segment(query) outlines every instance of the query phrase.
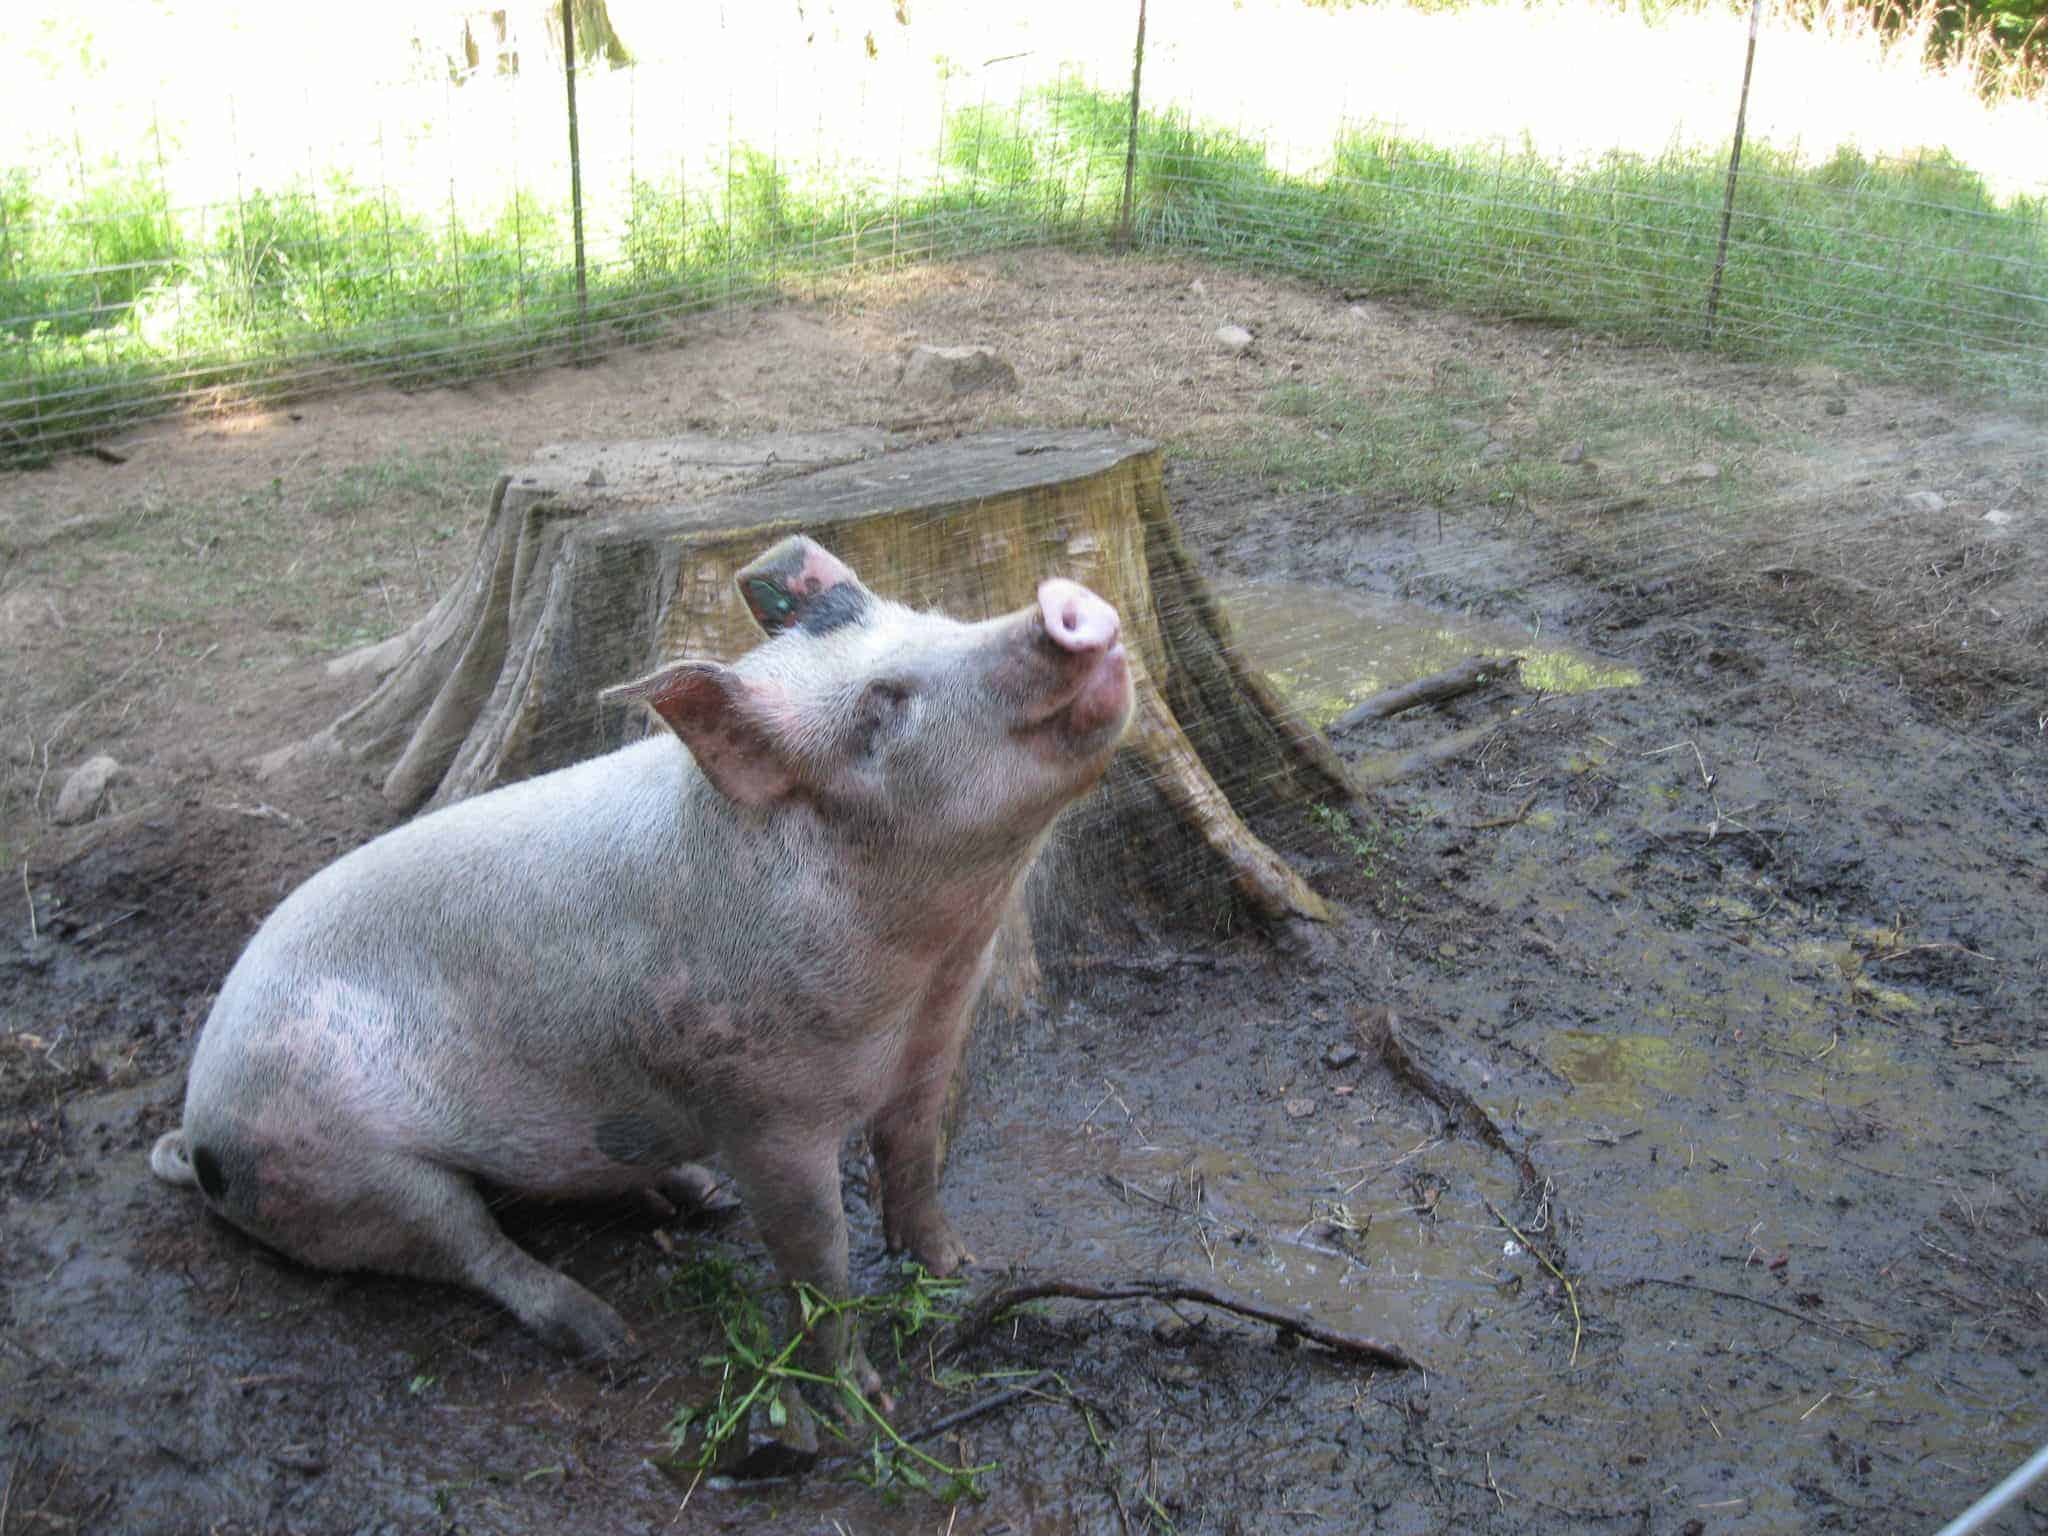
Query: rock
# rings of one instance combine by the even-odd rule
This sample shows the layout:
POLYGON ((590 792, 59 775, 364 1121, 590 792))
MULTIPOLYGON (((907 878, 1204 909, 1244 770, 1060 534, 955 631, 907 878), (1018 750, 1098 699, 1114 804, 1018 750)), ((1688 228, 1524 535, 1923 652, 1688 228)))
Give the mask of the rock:
POLYGON ((2009 509, 1993 508, 1982 515, 1982 521, 1995 527, 2006 527, 2012 525, 2017 519, 2017 515, 2009 509))
POLYGON ((1225 325, 1218 328, 1214 334, 1216 339, 1223 348, 1234 355, 1241 355, 1253 345, 1254 338, 1251 332, 1237 325, 1225 325))
POLYGON ((785 1383, 781 1390, 758 1401, 751 1407, 744 1436, 736 1435, 722 1449, 717 1468, 723 1474, 745 1480, 797 1476, 810 1470, 819 1459, 818 1423, 791 1383, 785 1383))
POLYGON ((1659 484, 1665 486, 1714 483, 1722 477, 1722 469, 1718 463, 1703 460, 1668 471, 1659 477, 1659 484))
POLYGON ((1202 279, 1198 278, 1190 282, 1188 290, 1191 295, 1198 297, 1206 295, 1206 285, 1202 279))
POLYGON ((988 345, 950 346, 919 345, 912 348, 904 362, 897 382, 907 391, 942 399, 957 399, 983 392, 1015 392, 1020 386, 1014 368, 988 345))
POLYGON ((1284 1109, 1290 1119, 1303 1119, 1313 1116, 1317 1107, 1317 1101, 1311 1098, 1298 1098, 1285 1101, 1284 1109))
POLYGON ((1848 406, 1846 400, 1838 396, 1829 398, 1824 405, 1824 412, 1831 416, 1841 416, 1847 413, 1848 406))
POLYGON ((1938 493, 1930 491, 1915 491, 1905 496, 1904 504, 1908 510, 1930 515, 1942 513, 1947 507, 1946 499, 1938 493))
POLYGON ((1480 450, 1477 456, 1477 462, 1481 465, 1497 465, 1512 457, 1513 451, 1510 445, 1498 440, 1489 440, 1480 450))
POLYGON ((1571 465, 1582 463, 1587 458, 1588 444, 1581 440, 1569 445, 1560 452, 1559 459, 1560 464, 1571 465))
POLYGON ((601 467, 593 467, 585 478, 584 483, 587 488, 601 488, 607 484, 606 477, 601 467))
POLYGON ((1340 1070, 1354 1064, 1359 1058, 1359 1050, 1354 1046, 1346 1042, 1340 1042, 1330 1046, 1325 1052, 1322 1059, 1325 1066, 1332 1070, 1340 1070))
POLYGON ((99 753, 71 772, 61 788, 52 819, 60 825, 74 825, 91 820, 100 808, 109 787, 121 772, 119 763, 109 755, 99 753))

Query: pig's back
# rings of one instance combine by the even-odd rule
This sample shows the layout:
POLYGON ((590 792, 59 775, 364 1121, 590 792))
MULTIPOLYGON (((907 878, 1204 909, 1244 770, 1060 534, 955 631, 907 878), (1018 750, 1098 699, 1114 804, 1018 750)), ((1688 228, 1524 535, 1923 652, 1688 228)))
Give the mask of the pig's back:
POLYGON ((306 1100, 309 1110, 374 1119, 408 1142, 423 1129, 469 1141, 468 1117, 492 1120, 500 1138, 526 1115, 551 1116, 557 1108, 535 1098, 544 1085, 558 1098, 605 1100, 641 1070, 607 1033, 632 1027, 660 977, 682 965, 690 926, 678 905, 684 855, 679 828, 686 778, 696 774, 681 746, 666 736, 460 803, 395 829, 323 869, 292 893, 259 930, 224 982, 194 1058, 188 1118, 212 1104, 244 1112, 273 1096, 306 1100))

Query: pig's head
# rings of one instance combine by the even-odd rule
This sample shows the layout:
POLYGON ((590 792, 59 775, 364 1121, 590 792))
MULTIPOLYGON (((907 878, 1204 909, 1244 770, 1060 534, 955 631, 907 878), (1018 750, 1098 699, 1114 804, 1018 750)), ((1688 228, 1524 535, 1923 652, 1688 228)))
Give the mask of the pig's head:
POLYGON ((738 573, 739 590, 769 641, 733 664, 685 660, 606 694, 648 703, 689 749, 710 782, 730 801, 759 811, 800 804, 813 810, 854 840, 959 865, 1012 859, 1032 847, 1059 811, 1099 779, 1128 723, 1133 695, 1117 612, 1083 586, 1059 578, 1042 582, 1032 607, 973 625, 878 598, 838 559, 808 538, 782 541, 738 573))

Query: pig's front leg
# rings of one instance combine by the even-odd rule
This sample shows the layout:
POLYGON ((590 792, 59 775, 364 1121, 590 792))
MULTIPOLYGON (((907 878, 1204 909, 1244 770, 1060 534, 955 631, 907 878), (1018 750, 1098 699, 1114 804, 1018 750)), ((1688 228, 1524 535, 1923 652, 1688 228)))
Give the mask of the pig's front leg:
POLYGON ((872 1120, 868 1132, 880 1175, 885 1244, 892 1251, 906 1253, 935 1276, 950 1275, 974 1259, 942 1210, 938 1199, 940 1131, 946 1097, 968 1032, 964 1008, 957 1011, 930 1046, 909 1058, 896 1091, 872 1120))
MULTIPOLYGON (((849 1297, 849 1246, 839 1168, 839 1142, 765 1126, 748 1143, 728 1154, 729 1167, 785 1285, 808 1285, 833 1302, 849 1297)), ((878 1396, 882 1383, 843 1314, 820 1320, 812 1339, 812 1361, 821 1374, 835 1374, 843 1367, 864 1396, 878 1396)))

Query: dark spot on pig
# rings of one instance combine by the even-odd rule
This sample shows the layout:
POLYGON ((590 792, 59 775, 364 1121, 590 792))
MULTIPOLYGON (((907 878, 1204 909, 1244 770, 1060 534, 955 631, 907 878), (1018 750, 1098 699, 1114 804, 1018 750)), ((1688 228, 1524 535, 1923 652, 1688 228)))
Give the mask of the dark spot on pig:
POLYGON ((666 1167, 683 1161, 682 1150, 652 1119, 645 1116, 628 1113, 607 1117, 596 1124, 594 1138, 599 1151, 616 1162, 634 1166, 666 1167))
POLYGON ((858 586, 842 583, 804 601, 797 615, 797 625, 808 634, 821 636, 863 620, 868 613, 869 601, 868 594, 858 586))
POLYGON ((223 1197, 226 1187, 226 1178, 218 1158, 210 1147, 201 1146, 191 1149, 190 1160, 202 1191, 209 1199, 217 1201, 223 1197))

